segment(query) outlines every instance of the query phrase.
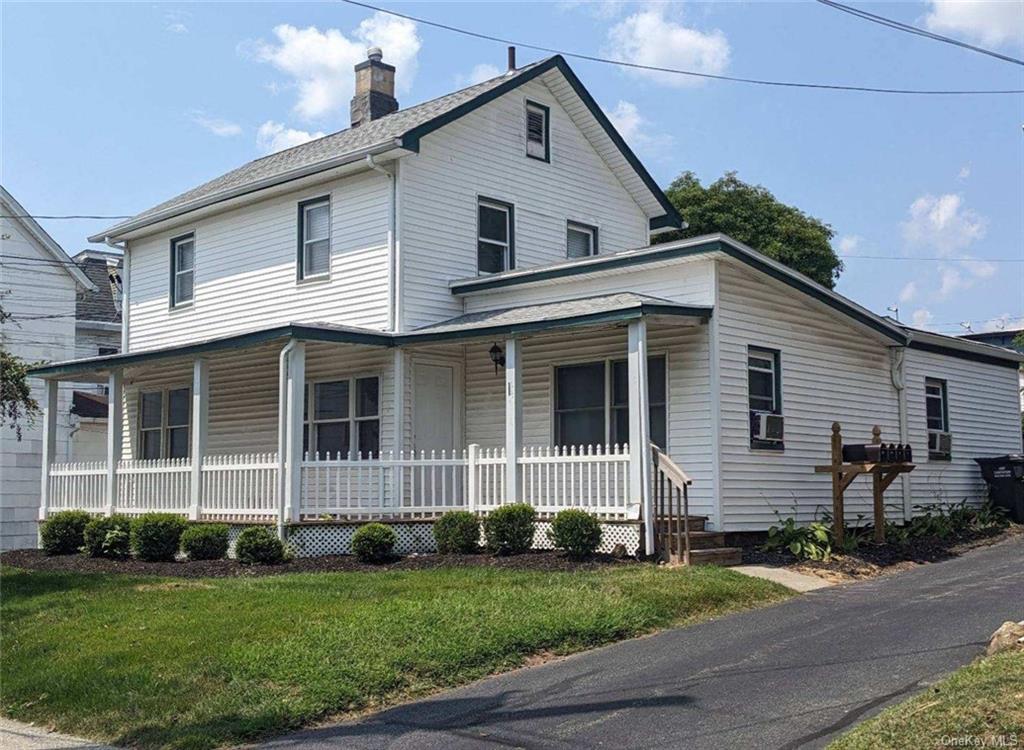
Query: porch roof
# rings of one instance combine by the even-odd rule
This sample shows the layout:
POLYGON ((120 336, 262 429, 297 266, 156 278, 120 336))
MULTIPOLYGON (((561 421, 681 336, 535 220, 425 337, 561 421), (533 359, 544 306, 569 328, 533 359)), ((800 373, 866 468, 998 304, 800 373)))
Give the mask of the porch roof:
POLYGON ((381 347, 388 347, 498 335, 505 336, 631 320, 646 316, 673 316, 707 320, 712 314, 712 307, 682 305, 664 299, 627 292, 611 294, 468 314, 402 334, 322 322, 291 323, 175 346, 53 363, 34 368, 29 373, 34 376, 55 379, 72 379, 85 373, 98 374, 125 367, 155 361, 249 347, 277 340, 291 339, 381 347))

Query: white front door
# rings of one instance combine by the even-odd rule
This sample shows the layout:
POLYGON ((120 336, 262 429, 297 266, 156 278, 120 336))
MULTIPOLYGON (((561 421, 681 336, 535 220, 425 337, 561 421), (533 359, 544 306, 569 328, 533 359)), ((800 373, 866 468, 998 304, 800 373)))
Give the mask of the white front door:
POLYGON ((447 451, 449 456, 455 448, 455 396, 454 392, 455 374, 453 366, 417 363, 414 366, 414 405, 413 446, 416 451, 436 451, 438 456, 442 450, 447 451))

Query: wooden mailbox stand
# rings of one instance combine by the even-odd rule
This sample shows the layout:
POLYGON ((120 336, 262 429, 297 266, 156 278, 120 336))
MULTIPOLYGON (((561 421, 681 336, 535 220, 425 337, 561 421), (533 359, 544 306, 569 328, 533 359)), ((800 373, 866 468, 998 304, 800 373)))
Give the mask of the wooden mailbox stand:
MULTIPOLYGON (((844 504, 844 493, 853 480, 864 473, 872 475, 874 527, 874 541, 881 543, 885 541, 885 525, 884 492, 900 474, 907 473, 914 470, 915 465, 910 463, 843 463, 841 425, 836 421, 832 425, 831 446, 831 464, 815 466, 815 473, 828 473, 832 475, 833 515, 833 533, 837 545, 843 544, 845 533, 844 504)), ((877 425, 872 428, 872 444, 881 444, 881 430, 877 425)))

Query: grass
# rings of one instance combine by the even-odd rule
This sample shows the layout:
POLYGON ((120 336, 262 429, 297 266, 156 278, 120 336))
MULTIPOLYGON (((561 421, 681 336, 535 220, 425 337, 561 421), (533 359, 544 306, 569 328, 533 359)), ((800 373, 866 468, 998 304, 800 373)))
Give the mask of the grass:
POLYGON ((964 747, 1010 748, 1024 745, 1024 652, 1018 651, 999 654, 964 667, 923 693, 901 704, 888 709, 830 744, 828 750, 877 750, 881 748, 931 748, 964 747))
POLYGON ((529 655, 547 651, 566 653, 637 635, 668 625, 694 622, 732 611, 783 599, 793 593, 779 586, 716 567, 681 569, 631 566, 593 571, 547 572, 457 568, 402 572, 297 574, 246 579, 192 580, 3 570, 1 579, 3 646, 0 706, 8 716, 105 741, 144 747, 203 748, 250 740, 329 717, 391 704, 521 665, 529 655))

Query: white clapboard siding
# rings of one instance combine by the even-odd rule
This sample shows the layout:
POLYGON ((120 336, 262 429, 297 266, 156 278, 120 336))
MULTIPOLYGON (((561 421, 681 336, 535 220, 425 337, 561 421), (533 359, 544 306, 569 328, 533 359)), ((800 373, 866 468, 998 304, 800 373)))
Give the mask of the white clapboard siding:
MULTIPOLYGON (((720 335, 721 389, 721 501, 724 530, 761 530, 778 521, 774 511, 785 517, 795 515, 803 522, 811 521, 817 512, 831 506, 830 477, 814 473, 813 466, 828 463, 832 421, 842 423, 844 442, 869 442, 873 425, 878 424, 886 441, 898 442, 897 394, 891 382, 888 345, 810 302, 807 298, 757 272, 720 261, 718 320, 720 335), (785 451, 752 450, 750 443, 746 348, 751 345, 780 350, 782 370, 782 408, 785 419, 785 451)), ((870 480, 856 481, 846 493, 847 520, 854 523, 858 514, 871 513, 870 480)), ((887 503, 902 517, 901 485, 896 481, 886 493, 887 503)))
MULTIPOLYGON (((0 325, 0 347, 28 363, 66 360, 75 357, 75 325, 74 320, 76 284, 72 276, 23 229, 19 222, 0 217, 0 231, 5 237, 0 243, 0 292, 5 312, 12 318, 0 325)), ((42 418, 29 425, 23 421, 22 440, 5 423, 0 430, 0 549, 36 547, 41 480, 42 418)), ((69 454, 72 384, 63 382, 58 389, 58 406, 55 461, 64 461, 69 454)), ((45 386, 42 380, 30 377, 31 394, 41 406, 45 403, 45 386)), ((3 214, 12 214, 3 203, 3 214)))
POLYGON ((506 289, 490 290, 465 296, 466 311, 470 313, 617 293, 626 291, 661 298, 682 304, 697 305, 713 305, 714 295, 713 260, 706 258, 689 258, 670 262, 620 269, 595 275, 582 275, 506 289))
MULTIPOLYGON (((713 508, 712 459, 708 364, 709 360, 708 326, 651 323, 648 329, 648 343, 650 355, 666 355, 668 370, 668 454, 695 480, 691 491, 691 507, 695 514, 708 514, 713 508)), ((523 346, 523 444, 527 447, 551 446, 553 439, 553 367, 563 364, 625 359, 627 347, 626 330, 622 328, 602 328, 526 339, 523 346)), ((488 354, 489 341, 466 346, 466 441, 494 448, 504 444, 505 407, 503 370, 496 375, 488 354)))
POLYGON ((598 226, 600 249, 610 251, 643 246, 647 240, 647 217, 542 82, 536 80, 495 100, 423 139, 420 153, 403 158, 400 170, 400 229, 404 322, 409 329, 463 313, 461 301, 449 294, 448 281, 477 274, 477 197, 483 196, 515 204, 515 251, 517 268, 560 260, 566 257, 566 220, 598 226), (547 163, 526 157, 525 132, 525 99, 535 100, 551 108, 551 162, 547 163))
POLYGON ((983 500, 986 496, 986 487, 974 458, 1020 452, 1021 446, 1018 377, 1014 368, 992 365, 909 348, 905 355, 908 427, 917 468, 910 476, 913 505, 983 500), (925 377, 946 379, 950 430, 952 434, 952 459, 948 461, 928 460, 925 391, 925 377))
POLYGON ((387 241, 390 186, 386 178, 375 172, 367 172, 266 200, 130 242, 130 349, 137 350, 180 344, 289 322, 322 321, 377 328, 386 328, 388 308, 388 260, 387 241), (296 282, 298 201, 329 194, 331 198, 331 275, 328 281, 296 282), (170 310, 168 303, 170 238, 195 232, 195 297, 192 305, 170 310))

